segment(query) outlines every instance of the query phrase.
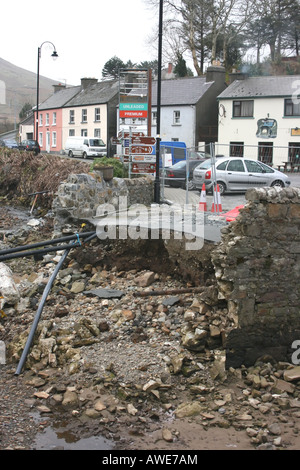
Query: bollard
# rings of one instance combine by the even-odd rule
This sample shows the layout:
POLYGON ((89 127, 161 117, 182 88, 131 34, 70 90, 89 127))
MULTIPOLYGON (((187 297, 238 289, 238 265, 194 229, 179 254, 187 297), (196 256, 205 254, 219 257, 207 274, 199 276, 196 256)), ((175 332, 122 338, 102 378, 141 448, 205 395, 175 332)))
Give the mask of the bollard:
POLYGON ((0 365, 5 365, 6 363, 6 352, 5 343, 2 341, 0 341, 0 365))

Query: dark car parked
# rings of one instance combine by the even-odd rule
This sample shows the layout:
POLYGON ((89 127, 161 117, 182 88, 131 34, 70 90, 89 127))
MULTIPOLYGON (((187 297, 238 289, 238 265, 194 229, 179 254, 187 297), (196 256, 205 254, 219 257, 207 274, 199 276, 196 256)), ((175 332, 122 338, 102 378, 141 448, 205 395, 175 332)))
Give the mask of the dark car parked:
POLYGON ((37 156, 38 153, 40 153, 40 147, 39 143, 35 140, 23 140, 19 146, 19 150, 22 150, 34 152, 37 156))
MULTIPOLYGON (((186 188, 187 164, 186 160, 182 160, 169 167, 164 169, 164 184, 168 185, 171 187, 177 187, 186 188)), ((199 158, 195 160, 193 159, 189 160, 189 164, 188 168, 189 174, 189 178, 188 189, 194 189, 193 178, 193 170, 205 160, 205 158, 199 158)))

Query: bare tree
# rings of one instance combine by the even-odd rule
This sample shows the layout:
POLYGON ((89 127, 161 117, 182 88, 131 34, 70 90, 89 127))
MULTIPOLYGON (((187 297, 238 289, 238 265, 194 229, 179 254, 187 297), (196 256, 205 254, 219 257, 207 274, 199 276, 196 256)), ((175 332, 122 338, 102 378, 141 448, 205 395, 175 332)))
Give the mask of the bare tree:
MULTIPOLYGON (((164 0, 165 13, 165 30, 172 27, 172 34, 176 33, 178 37, 178 48, 182 48, 178 52, 189 51, 197 74, 202 75, 205 61, 209 60, 213 63, 218 57, 218 41, 222 38, 223 44, 221 57, 224 64, 226 60, 227 49, 232 41, 237 38, 245 27, 253 11, 255 0, 164 0)), ((157 6, 160 0, 144 0, 150 5, 157 6)))

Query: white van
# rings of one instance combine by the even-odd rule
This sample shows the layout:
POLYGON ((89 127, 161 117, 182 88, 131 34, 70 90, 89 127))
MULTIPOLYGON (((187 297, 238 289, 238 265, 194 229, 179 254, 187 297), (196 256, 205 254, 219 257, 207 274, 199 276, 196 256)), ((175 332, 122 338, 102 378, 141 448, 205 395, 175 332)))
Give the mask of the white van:
POLYGON ((84 159, 92 157, 102 157, 107 155, 107 148, 105 144, 102 139, 97 138, 85 137, 79 137, 71 136, 73 137, 68 137, 65 146, 65 150, 69 157, 74 157, 76 156, 84 158, 84 159))

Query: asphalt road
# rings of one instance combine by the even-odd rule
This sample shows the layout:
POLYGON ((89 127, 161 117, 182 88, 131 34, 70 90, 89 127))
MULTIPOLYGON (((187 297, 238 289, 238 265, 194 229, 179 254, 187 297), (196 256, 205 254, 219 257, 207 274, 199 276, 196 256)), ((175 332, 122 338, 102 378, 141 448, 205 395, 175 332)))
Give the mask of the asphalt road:
MULTIPOLYGON (((197 190, 188 191, 188 196, 186 190, 179 188, 172 188, 168 186, 163 187, 165 188, 161 188, 161 199, 164 195, 164 199, 184 206, 185 203, 198 205, 200 197, 200 192, 197 190)), ((226 194, 221 197, 222 212, 226 212, 231 210, 240 205, 244 205, 246 201, 245 197, 245 193, 232 193, 230 194, 226 194)), ((290 175, 291 185, 292 186, 300 188, 300 171, 299 173, 290 175)), ((213 202, 213 197, 210 193, 206 195, 207 207, 207 211, 211 211, 212 206, 213 202)))

